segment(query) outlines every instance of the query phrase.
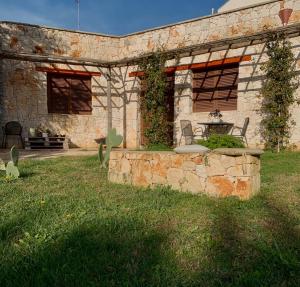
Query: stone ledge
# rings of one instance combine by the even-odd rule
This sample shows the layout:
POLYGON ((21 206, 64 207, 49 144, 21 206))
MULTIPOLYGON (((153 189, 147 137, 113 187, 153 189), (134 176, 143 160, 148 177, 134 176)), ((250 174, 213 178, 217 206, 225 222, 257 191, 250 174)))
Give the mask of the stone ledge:
MULTIPOLYGON (((198 153, 180 154, 170 151, 163 152, 151 151, 136 151, 118 150, 112 151, 109 166, 109 180, 116 183, 122 183, 145 187, 154 187, 158 185, 165 185, 179 191, 188 192, 195 194, 205 193, 211 196, 223 197, 232 196, 236 196, 243 200, 249 199, 259 191, 260 185, 260 158, 256 155, 262 153, 261 151, 245 155, 250 150, 244 149, 235 149, 235 153, 231 155, 215 152, 211 152, 204 155, 198 153)), ((234 149, 230 149, 232 153, 234 149)))
POLYGON ((263 150, 259 149, 240 148, 239 148, 220 148, 213 150, 213 154, 214 153, 231 156, 239 156, 246 155, 259 156, 263 154, 264 152, 263 150))

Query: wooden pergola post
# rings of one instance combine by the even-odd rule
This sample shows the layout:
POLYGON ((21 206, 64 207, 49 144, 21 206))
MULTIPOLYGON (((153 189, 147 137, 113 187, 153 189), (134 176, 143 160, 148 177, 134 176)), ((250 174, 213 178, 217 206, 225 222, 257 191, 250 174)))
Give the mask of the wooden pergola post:
POLYGON ((111 92, 111 67, 108 67, 107 80, 107 116, 108 114, 107 121, 107 129, 109 132, 112 128, 112 109, 111 92))

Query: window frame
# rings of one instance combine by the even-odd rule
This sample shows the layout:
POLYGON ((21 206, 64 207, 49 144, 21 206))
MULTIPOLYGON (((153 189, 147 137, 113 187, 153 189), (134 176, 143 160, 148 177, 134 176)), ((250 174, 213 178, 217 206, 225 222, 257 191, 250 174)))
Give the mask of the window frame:
POLYGON ((92 105, 92 75, 79 75, 77 74, 63 73, 47 72, 47 106, 48 114, 52 114, 73 115, 92 115, 93 108, 92 105), (86 103, 87 106, 90 106, 90 109, 86 111, 80 111, 79 109, 75 109, 74 107, 72 98, 77 94, 75 93, 76 89, 72 88, 72 84, 69 84, 68 88, 68 92, 67 101, 68 102, 67 107, 64 112, 59 111, 59 109, 54 107, 53 104, 54 93, 52 83, 53 78, 58 78, 70 80, 74 79, 75 80, 87 80, 88 84, 87 88, 89 92, 89 99, 86 103), (73 94, 72 92, 73 89, 73 94))
POLYGON ((208 67, 199 69, 192 69, 192 102, 193 100, 192 111, 194 113, 206 113, 218 109, 222 111, 237 111, 238 105, 238 91, 239 75, 239 71, 240 63, 232 63, 228 64, 218 65, 212 67, 208 67), (196 84, 197 79, 194 75, 198 73, 207 73, 202 79, 202 84, 210 78, 216 78, 213 80, 217 80, 217 82, 213 88, 209 87, 208 88, 202 87, 197 87, 196 84), (218 91, 227 91, 227 89, 230 93, 228 96, 228 102, 233 101, 233 102, 229 104, 227 108, 225 106, 223 102, 223 109, 218 107, 218 103, 222 105, 221 101, 226 97, 218 97, 218 91), (226 76, 232 75, 236 75, 234 79, 233 84, 229 86, 224 85, 218 86, 222 81, 226 83, 226 76), (209 91, 213 93, 210 100, 201 99, 197 99, 200 93, 205 93, 205 92, 209 93, 209 91), (211 105, 208 107, 198 108, 197 103, 206 102, 210 101, 211 105), (212 76, 208 76, 208 72, 213 74, 214 70, 216 72, 221 71, 221 75, 212 76), (227 70, 233 69, 237 71, 227 74, 222 74, 227 70), (232 90, 237 96, 231 96, 232 90), (197 89, 201 90, 197 94, 196 89, 197 89), (217 92, 217 96, 215 99, 214 97, 217 92))

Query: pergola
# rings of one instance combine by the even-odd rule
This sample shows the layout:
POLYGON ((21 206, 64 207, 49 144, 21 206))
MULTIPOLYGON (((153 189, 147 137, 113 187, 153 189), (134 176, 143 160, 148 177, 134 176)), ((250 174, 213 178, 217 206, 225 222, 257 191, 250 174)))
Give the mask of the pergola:
MULTIPOLYGON (((104 61, 87 58, 75 58, 66 56, 50 55, 43 55, 31 53, 15 52, 0 49, 0 59, 8 59, 38 63, 63 64, 75 66, 82 66, 103 68, 107 68, 108 72, 105 76, 107 80, 107 90, 108 128, 112 128, 112 114, 111 91, 111 69, 117 67, 132 66, 137 65, 144 59, 152 55, 154 53, 146 53, 140 56, 124 58, 117 61, 104 61)), ((168 60, 179 58, 199 55, 217 51, 229 50, 235 48, 252 46, 252 45, 264 43, 269 36, 275 33, 284 35, 289 38, 300 36, 300 23, 290 25, 267 30, 249 35, 245 35, 207 42, 194 45, 188 47, 176 48, 166 51, 160 51, 165 55, 168 60)), ((179 70, 190 69, 194 68, 193 65, 200 65, 198 64, 169 67, 167 69, 179 70)), ((132 72, 130 76, 140 76, 142 71, 132 72)), ((241 55, 240 59, 242 60, 245 55, 241 55)))

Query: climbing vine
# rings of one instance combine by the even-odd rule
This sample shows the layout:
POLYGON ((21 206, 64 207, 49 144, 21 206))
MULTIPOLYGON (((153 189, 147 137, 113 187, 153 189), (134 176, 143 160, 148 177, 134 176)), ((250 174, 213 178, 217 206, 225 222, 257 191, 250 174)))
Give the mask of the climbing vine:
POLYGON ((166 59, 164 55, 161 51, 159 51, 146 58, 139 64, 139 69, 145 73, 142 79, 142 95, 141 106, 144 123, 144 134, 148 146, 157 145, 170 145, 172 141, 170 137, 170 128, 172 123, 168 122, 167 108, 168 104, 167 102, 166 91, 168 87, 167 80, 167 76, 165 72, 165 65, 166 59))
POLYGON ((266 74, 266 80, 263 85, 261 93, 263 98, 262 105, 262 133, 264 137, 266 145, 266 148, 278 151, 286 147, 289 141, 291 131, 291 127, 295 124, 292 119, 290 109, 293 104, 297 102, 295 95, 298 84, 296 81, 296 60, 292 50, 291 43, 286 39, 284 35, 278 34, 269 35, 269 38, 266 44, 268 60, 262 67, 262 71, 266 74))

